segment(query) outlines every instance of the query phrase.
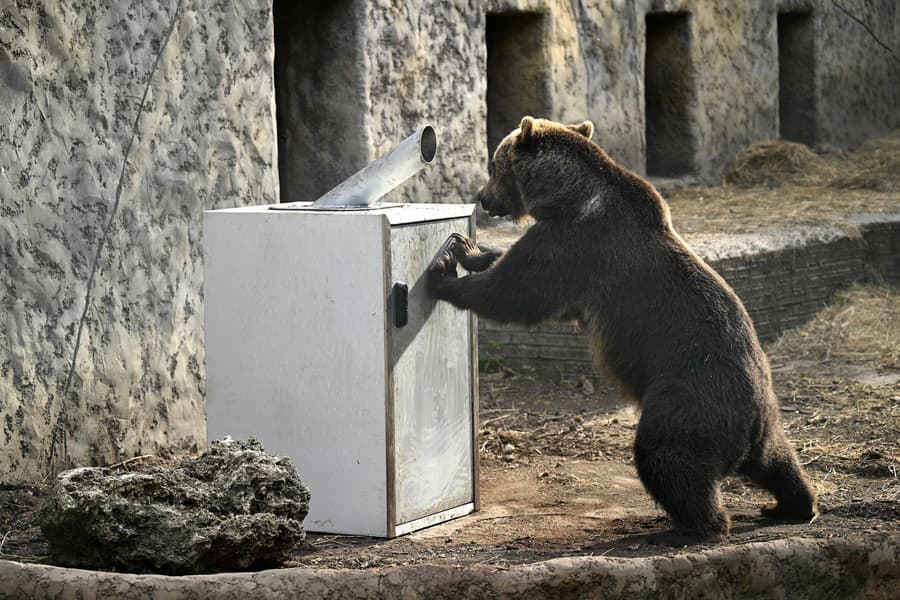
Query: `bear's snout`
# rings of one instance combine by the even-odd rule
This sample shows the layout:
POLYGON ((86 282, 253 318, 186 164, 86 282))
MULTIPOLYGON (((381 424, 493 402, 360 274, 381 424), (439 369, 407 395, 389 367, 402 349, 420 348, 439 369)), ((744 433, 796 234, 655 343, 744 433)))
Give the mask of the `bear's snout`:
POLYGON ((489 203, 487 196, 484 192, 483 187, 476 195, 476 200, 482 207, 486 211, 490 212, 489 203))
POLYGON ((498 205, 495 198, 487 191, 487 186, 477 193, 476 198, 477 201, 488 214, 493 217, 505 216, 509 212, 502 209, 502 205, 498 205))

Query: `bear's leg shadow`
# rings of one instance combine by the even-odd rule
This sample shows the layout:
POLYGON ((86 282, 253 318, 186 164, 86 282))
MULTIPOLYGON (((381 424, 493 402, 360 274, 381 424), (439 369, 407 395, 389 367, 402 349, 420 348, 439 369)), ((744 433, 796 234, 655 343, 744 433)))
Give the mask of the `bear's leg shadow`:
POLYGON ((673 531, 652 537, 654 543, 679 546, 704 541, 723 539, 729 532, 729 519, 722 502, 720 492, 721 469, 710 461, 709 448, 701 449, 702 445, 655 430, 654 426, 643 422, 643 417, 639 424, 635 442, 635 462, 640 479, 647 491, 668 514, 672 522, 673 531))
POLYGON ((803 521, 809 521, 817 514, 815 493, 805 476, 796 454, 782 434, 778 432, 767 436, 762 449, 740 469, 755 483, 772 493, 778 503, 774 508, 762 509, 762 513, 766 518, 803 521))

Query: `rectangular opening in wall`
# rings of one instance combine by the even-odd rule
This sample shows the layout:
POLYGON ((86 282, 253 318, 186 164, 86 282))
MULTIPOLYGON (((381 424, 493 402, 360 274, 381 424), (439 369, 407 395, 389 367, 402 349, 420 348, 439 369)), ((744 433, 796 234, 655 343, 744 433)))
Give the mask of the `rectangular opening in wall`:
POLYGON ((547 117, 550 109, 549 92, 549 69, 545 53, 545 14, 512 12, 514 13, 487 14, 486 33, 487 59, 487 113, 488 151, 490 157, 499 143, 507 134, 518 126, 523 116, 547 117))
POLYGON ((645 109, 647 160, 647 174, 653 176, 676 177, 690 174, 695 171, 697 147, 695 114, 696 108, 695 72, 692 58, 690 13, 651 13, 646 16, 645 92, 645 109))
POLYGON ((312 201, 364 165, 369 158, 364 136, 365 96, 363 73, 363 51, 359 33, 361 18, 359 9, 362 4, 353 0, 275 0, 273 10, 275 50, 274 69, 280 198, 281 202, 312 201))
POLYGON ((811 12, 784 12, 778 14, 777 22, 779 77, 779 110, 780 136, 784 139, 803 143, 812 146, 816 141, 814 73, 814 23, 811 12))

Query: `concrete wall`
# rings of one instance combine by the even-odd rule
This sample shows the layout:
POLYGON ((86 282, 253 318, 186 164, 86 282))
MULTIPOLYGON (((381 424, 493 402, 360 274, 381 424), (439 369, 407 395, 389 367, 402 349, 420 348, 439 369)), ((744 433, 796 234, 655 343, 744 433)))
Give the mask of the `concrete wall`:
MULTIPOLYGON (((896 76, 899 62, 870 36, 866 29, 826 0, 459 0, 421 3, 370 2, 364 23, 368 72, 369 126, 375 156, 423 120, 433 120, 444 144, 441 165, 407 188, 406 199, 466 201, 486 176, 488 113, 485 101, 504 95, 488 89, 490 63, 485 45, 486 14, 501 16, 525 13, 542 18, 544 66, 539 69, 546 80, 547 97, 533 100, 532 105, 547 107, 540 116, 577 123, 588 117, 598 126, 595 138, 618 162, 645 175, 648 147, 661 142, 646 137, 645 91, 645 60, 648 13, 689 13, 695 106, 688 108, 696 142, 695 170, 688 180, 719 184, 724 167, 742 146, 754 141, 780 137, 778 12, 808 11, 814 33, 813 63, 799 66, 813 71, 808 110, 815 128, 808 139, 815 144, 850 148, 874 134, 900 127, 900 77, 896 76)), ((900 9, 894 0, 847 0, 841 5, 871 28, 900 57, 900 9)), ((519 65, 506 63, 505 81, 514 81, 519 65)), ((524 80, 520 90, 529 96, 535 83, 524 80)))
POLYGON ((437 131, 439 142, 437 165, 426 170, 390 195, 393 201, 444 202, 469 202, 482 183, 487 169, 486 139, 484 13, 481 0, 430 0, 426 2, 399 2, 382 0, 367 2, 363 45, 367 71, 367 96, 370 108, 367 118, 367 133, 370 141, 370 157, 379 156, 413 132, 419 124, 431 123, 437 131))
MULTIPOLYGON (((776 18, 779 11, 810 10, 815 29, 815 75, 814 104, 817 143, 850 148, 874 134, 900 127, 900 80, 897 61, 871 38, 864 28, 835 7, 831 0, 637 0, 630 2, 606 0, 491 0, 485 5, 489 11, 526 10, 546 11, 552 23, 548 29, 553 91, 551 118, 573 121, 591 118, 597 126, 595 138, 616 160, 641 173, 646 173, 647 140, 644 106, 645 86, 646 17, 648 13, 690 12, 697 104, 694 108, 698 152, 695 177, 704 182, 719 183, 723 168, 741 147, 753 141, 779 137, 778 35, 776 18)), ((849 12, 867 24, 900 56, 900 7, 892 0, 842 2, 849 12)))
POLYGON ((460 566, 439 564, 360 569, 285 568, 255 572, 184 576, 145 575, 90 571, 0 560, 0 598, 28 598, 35 599, 82 598, 167 600, 178 597, 199 600, 242 600, 251 596, 273 600, 292 600, 299 597, 339 600, 385 600, 399 598, 439 600, 555 600, 559 598, 603 598, 607 600, 629 600, 635 598, 857 598, 880 599, 895 598, 900 579, 900 537, 866 534, 851 540, 788 539, 729 546, 722 544, 705 551, 641 558, 614 558, 599 556, 574 556, 500 568, 495 565, 460 566))
POLYGON ((104 463, 163 449, 192 449, 205 444, 203 314, 200 216, 203 209, 276 201, 271 9, 267 1, 185 0, 176 18, 176 0, 113 2, 46 3, 21 0, 0 7, 0 275, 0 481, 41 480, 52 466, 104 463), (115 209, 117 183, 146 82, 172 18, 178 21, 157 66, 127 165, 119 207, 115 209), (63 394, 88 291, 92 292, 69 391, 63 394), (89 291, 87 282, 108 221, 112 223, 89 291), (54 429, 57 435, 54 456, 50 457, 54 429))
MULTIPOLYGON (((282 202, 311 201, 325 193, 370 160, 371 153, 367 130, 366 64, 361 41, 365 6, 355 0, 275 0, 274 5, 276 122, 282 125, 278 129, 278 171, 282 202)), ((265 96, 270 90, 261 89, 258 94, 265 96)))
POLYGON ((814 5, 814 13, 817 17, 817 62, 816 76, 819 98, 816 114, 819 128, 819 142, 846 148, 855 146, 876 134, 900 127, 900 4, 895 0, 841 0, 839 4, 869 27, 881 42, 891 48, 893 56, 873 39, 862 25, 853 20, 828 0, 819 0, 814 5))

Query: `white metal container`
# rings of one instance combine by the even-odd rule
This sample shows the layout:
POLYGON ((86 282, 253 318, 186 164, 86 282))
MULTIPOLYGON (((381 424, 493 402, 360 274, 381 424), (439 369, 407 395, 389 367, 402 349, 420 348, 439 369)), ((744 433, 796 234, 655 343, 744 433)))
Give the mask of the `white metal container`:
POLYGON ((203 227, 208 434, 210 439, 257 437, 270 453, 290 456, 311 492, 310 511, 304 525, 309 531, 391 537, 466 514, 477 507, 477 367, 474 316, 427 295, 426 267, 452 231, 474 237, 473 205, 409 205, 349 211, 275 210, 262 206, 204 212, 203 227), (403 325, 402 284, 408 286, 408 311, 403 325))

